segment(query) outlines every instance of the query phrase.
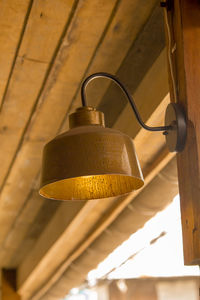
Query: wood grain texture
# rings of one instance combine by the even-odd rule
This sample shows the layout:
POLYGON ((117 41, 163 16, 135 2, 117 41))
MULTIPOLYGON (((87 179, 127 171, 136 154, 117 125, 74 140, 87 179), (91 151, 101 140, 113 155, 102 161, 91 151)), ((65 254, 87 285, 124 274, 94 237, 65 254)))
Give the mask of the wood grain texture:
POLYGON ((0 1, 0 10, 1 14, 0 21, 0 54, 1 52, 0 59, 0 111, 3 104, 4 98, 9 81, 13 66, 17 57, 20 44, 21 40, 23 37, 24 31, 30 11, 32 5, 32 1, 24 0, 20 1, 7 0, 9 1, 0 1))
POLYGON ((181 207, 182 222, 184 253, 185 265, 200 264, 200 200, 200 123, 199 119, 200 111, 200 70, 199 66, 200 62, 200 6, 199 1, 195 0, 190 1, 184 0, 179 1, 174 1, 174 8, 171 15, 169 14, 172 19, 172 25, 171 29, 174 33, 174 37, 176 45, 176 50, 174 56, 175 68, 177 76, 176 81, 177 85, 178 101, 184 108, 187 115, 188 124, 187 133, 187 139, 185 148, 183 152, 177 155, 178 171, 179 184, 181 207))

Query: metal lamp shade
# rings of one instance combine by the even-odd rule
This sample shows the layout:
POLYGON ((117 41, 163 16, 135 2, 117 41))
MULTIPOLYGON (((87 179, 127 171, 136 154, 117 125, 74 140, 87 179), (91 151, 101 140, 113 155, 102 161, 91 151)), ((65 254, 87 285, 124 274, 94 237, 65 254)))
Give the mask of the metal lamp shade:
POLYGON ((65 133, 58 136, 47 144, 44 149, 40 193, 41 195, 47 198, 62 200, 88 200, 119 196, 140 188, 144 183, 143 178, 135 151, 133 143, 130 137, 116 130, 103 127, 103 120, 102 113, 96 111, 89 108, 81 108, 79 111, 72 115, 71 120, 72 129, 65 133))

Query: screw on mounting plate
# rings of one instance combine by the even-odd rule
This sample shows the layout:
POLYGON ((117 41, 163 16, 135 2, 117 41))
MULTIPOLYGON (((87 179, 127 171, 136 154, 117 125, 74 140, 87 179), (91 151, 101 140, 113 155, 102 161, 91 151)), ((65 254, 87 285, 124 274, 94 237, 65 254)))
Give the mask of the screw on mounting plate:
POLYGON ((172 8, 172 0, 161 0, 160 2, 160 6, 163 7, 167 8, 167 10, 171 10, 172 8))
POLYGON ((168 135, 168 131, 164 131, 163 134, 164 135, 168 135))

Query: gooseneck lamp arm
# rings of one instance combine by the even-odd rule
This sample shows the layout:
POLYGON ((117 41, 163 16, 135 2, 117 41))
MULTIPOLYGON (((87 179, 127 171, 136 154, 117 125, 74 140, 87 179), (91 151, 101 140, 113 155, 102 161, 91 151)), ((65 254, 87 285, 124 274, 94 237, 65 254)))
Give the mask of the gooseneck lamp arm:
POLYGON ((183 109, 180 104, 176 103, 170 103, 167 108, 165 114, 165 126, 153 127, 147 125, 143 122, 133 99, 129 92, 117 77, 113 75, 103 72, 99 72, 91 75, 86 78, 83 82, 81 87, 81 91, 82 105, 87 107, 86 94, 86 88, 89 82, 96 78, 100 78, 101 77, 110 79, 116 83, 122 90, 128 99, 131 106, 133 110, 137 120, 141 126, 145 129, 149 131, 157 132, 161 131, 165 135, 168 148, 170 152, 179 152, 183 150, 186 142, 187 126, 185 113, 183 109))
POLYGON ((103 72, 97 72, 99 73, 95 73, 87 77, 82 84, 81 91, 82 106, 87 106, 86 95, 86 88, 89 83, 90 82, 94 79, 103 77, 104 78, 108 78, 115 82, 121 89, 124 93, 129 101, 130 104, 135 115, 137 120, 141 126, 145 129, 149 131, 164 131, 165 135, 166 134, 168 130, 172 130, 172 126, 171 125, 167 126, 152 127, 147 125, 143 122, 133 99, 129 92, 122 83, 116 76, 103 72))

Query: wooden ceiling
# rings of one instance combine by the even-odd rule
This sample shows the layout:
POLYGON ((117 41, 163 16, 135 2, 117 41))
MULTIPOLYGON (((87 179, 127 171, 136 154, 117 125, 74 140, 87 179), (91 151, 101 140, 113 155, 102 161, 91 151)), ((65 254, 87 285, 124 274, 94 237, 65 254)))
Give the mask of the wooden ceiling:
MULTIPOLYGON (((38 190, 42 152, 45 143, 59 133, 68 129, 68 114, 80 105, 80 85, 85 77, 94 72, 103 71, 115 74, 125 83, 134 97, 142 118, 155 126, 163 122, 164 109, 169 101, 165 52, 165 41, 162 11, 157 0, 51 0, 9 0, 0 2, 0 111, 0 138, 1 142, 0 153, 0 267, 17 269, 18 279, 18 287, 23 299, 31 299, 67 256, 91 233, 101 220, 110 214, 114 206, 119 205, 118 214, 134 197, 127 197, 105 201, 65 203, 43 199, 38 194, 38 190)), ((126 101, 117 88, 107 80, 101 79, 92 83, 88 89, 88 102, 105 112, 107 126, 122 130, 134 138, 147 184, 173 157, 165 148, 164 137, 160 134, 147 133, 140 129, 126 101)))

